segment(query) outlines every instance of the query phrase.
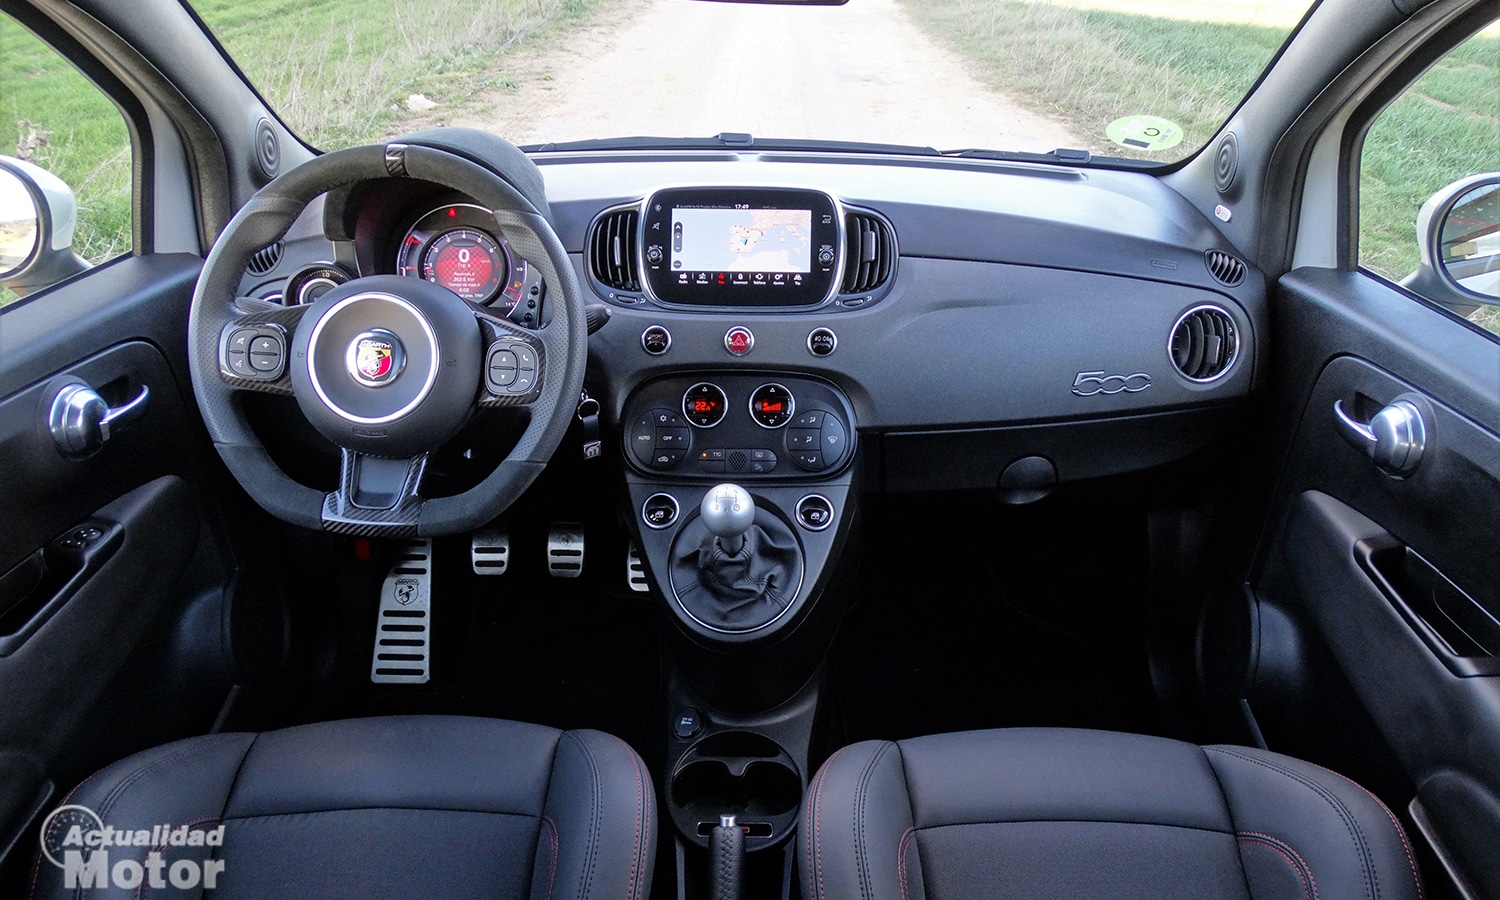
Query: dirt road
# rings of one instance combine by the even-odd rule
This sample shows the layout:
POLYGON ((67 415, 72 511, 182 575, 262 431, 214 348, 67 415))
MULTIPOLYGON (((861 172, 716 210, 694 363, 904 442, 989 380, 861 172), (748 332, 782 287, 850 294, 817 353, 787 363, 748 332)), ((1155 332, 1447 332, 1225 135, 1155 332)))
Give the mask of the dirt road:
POLYGON ((449 122, 490 130, 520 144, 620 136, 701 136, 744 131, 759 137, 804 138, 914 144, 946 149, 972 147, 1042 151, 1083 144, 1062 124, 1022 109, 1009 98, 984 87, 965 70, 963 60, 924 37, 895 0, 853 0, 842 8, 671 0, 606 0, 605 9, 585 26, 554 42, 547 52, 507 63, 520 87, 488 95, 449 122))

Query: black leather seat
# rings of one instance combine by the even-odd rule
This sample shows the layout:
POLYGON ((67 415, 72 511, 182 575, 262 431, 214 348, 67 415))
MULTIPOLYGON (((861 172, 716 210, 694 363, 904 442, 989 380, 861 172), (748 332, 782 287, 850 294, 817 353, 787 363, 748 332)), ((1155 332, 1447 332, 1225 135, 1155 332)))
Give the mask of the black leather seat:
MULTIPOLYGON (((187 739, 138 754, 101 770, 73 791, 61 804, 87 807, 113 829, 150 829, 157 825, 183 826, 206 833, 222 824, 222 845, 211 852, 223 865, 211 896, 254 898, 601 898, 642 900, 649 895, 656 833, 652 783, 642 761, 622 740, 596 731, 561 731, 539 726, 479 718, 413 716, 336 721, 258 734, 221 734, 187 739)), ((32 893, 43 898, 76 896, 65 888, 63 870, 39 858, 32 893)), ((87 897, 203 896, 201 879, 195 890, 128 888, 83 891, 87 897)), ((126 857, 144 863, 152 846, 110 848, 109 866, 126 857)), ((164 860, 205 860, 206 848, 167 846, 164 860)))
POLYGON ((941 735, 893 743, 867 742, 846 747, 828 761, 810 784, 799 837, 804 898, 879 900, 993 898, 1235 898, 1303 900, 1421 898, 1421 884, 1408 840, 1393 815, 1362 787, 1332 772, 1279 754, 1233 746, 1206 747, 1138 735, 1062 729, 1014 729, 941 735))

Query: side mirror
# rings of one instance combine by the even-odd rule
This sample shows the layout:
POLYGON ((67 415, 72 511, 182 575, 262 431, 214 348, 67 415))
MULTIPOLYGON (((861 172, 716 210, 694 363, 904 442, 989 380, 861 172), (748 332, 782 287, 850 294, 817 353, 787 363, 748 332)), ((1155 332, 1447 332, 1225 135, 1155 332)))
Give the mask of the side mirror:
POLYGON ((1419 269, 1401 282, 1404 286, 1461 314, 1472 312, 1478 305, 1500 305, 1500 173, 1486 173, 1459 180, 1433 194, 1420 209, 1416 221, 1420 258, 1419 269))
POLYGON ((0 154, 0 285, 23 297, 88 269, 89 265, 73 251, 71 246, 77 222, 77 201, 71 189, 59 178, 34 164, 0 154))

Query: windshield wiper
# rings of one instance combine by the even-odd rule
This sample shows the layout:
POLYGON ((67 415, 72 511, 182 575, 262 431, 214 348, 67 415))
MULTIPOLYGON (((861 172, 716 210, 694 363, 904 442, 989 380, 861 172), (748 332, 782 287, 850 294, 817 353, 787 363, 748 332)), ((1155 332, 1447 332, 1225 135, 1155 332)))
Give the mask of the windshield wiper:
POLYGON ((726 132, 710 137, 675 138, 652 136, 623 137, 534 144, 521 147, 522 151, 543 153, 558 152, 584 152, 602 150, 722 149, 750 149, 775 151, 852 152, 930 156, 942 155, 935 148, 909 145, 843 141, 755 138, 751 134, 726 132))

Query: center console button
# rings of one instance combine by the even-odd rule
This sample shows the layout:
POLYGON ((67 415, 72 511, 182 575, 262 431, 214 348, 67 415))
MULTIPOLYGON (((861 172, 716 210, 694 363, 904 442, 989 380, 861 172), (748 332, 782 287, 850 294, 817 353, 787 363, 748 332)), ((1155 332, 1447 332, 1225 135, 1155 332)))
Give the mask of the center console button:
POLYGON ((787 433, 786 447, 791 451, 820 449, 821 432, 815 429, 799 428, 790 428, 787 433))
POLYGON ((825 417, 825 413, 820 410, 813 410, 796 415, 792 423, 793 428, 799 428, 820 429, 823 425, 825 417))
POLYGON ((664 327, 660 325, 651 325, 643 332, 641 338, 643 348, 649 355, 662 355, 670 348, 672 341, 671 333, 664 327))
POLYGON ((831 524, 833 517, 833 508, 831 502, 821 495, 811 494, 801 499, 796 506, 796 516, 799 523, 809 531, 821 531, 825 529, 831 524))
POLYGON ((722 448, 711 448, 700 451, 698 458, 701 470, 707 473, 724 473, 726 469, 726 450, 722 448))
POLYGON ((653 413, 648 412, 635 423, 629 435, 629 444, 632 452, 640 463, 644 465, 650 465, 652 457, 652 452, 655 447, 655 419, 653 413))
POLYGON ((837 465, 844 455, 847 442, 847 434, 842 422, 837 416, 829 415, 825 419, 820 433, 821 437, 820 444, 826 466, 830 468, 837 465))
POLYGON ((686 454, 685 449, 654 449, 651 455, 651 467, 659 469, 671 469, 680 463, 686 454))
POLYGON ((655 427, 655 449, 685 449, 691 441, 690 430, 685 426, 680 427, 655 427))
POLYGON ((748 451, 749 461, 749 471, 753 474, 768 474, 775 470, 779 460, 772 451, 763 449, 753 449, 748 451))
POLYGON ((792 454, 793 461, 800 467, 809 471, 820 471, 825 468, 823 453, 819 451, 799 451, 792 454))
POLYGON ((673 524, 679 516, 679 505, 672 495, 664 493, 657 493, 648 498, 643 505, 642 510, 643 520, 648 527, 657 530, 665 529, 673 524))

